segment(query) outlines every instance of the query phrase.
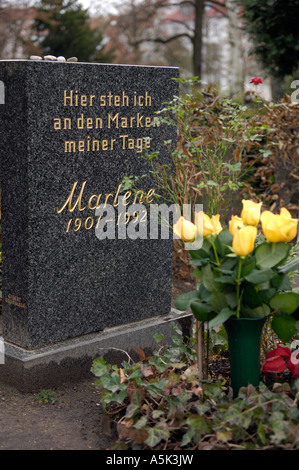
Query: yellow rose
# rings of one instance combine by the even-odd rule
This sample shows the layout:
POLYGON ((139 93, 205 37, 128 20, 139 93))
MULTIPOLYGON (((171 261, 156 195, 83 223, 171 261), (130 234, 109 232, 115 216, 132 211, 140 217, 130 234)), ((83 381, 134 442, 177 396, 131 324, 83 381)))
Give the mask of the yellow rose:
POLYGON ((195 238, 197 233, 197 229, 195 225, 191 222, 187 220, 186 220, 182 215, 173 227, 174 233, 180 237, 180 238, 186 242, 190 242, 194 241, 195 238))
POLYGON ((257 233, 257 227, 249 225, 245 226, 234 232, 232 247, 235 253, 239 256, 245 256, 252 252, 254 248, 255 241, 257 233))
POLYGON ((297 230, 298 220, 291 217, 290 213, 285 208, 281 208, 280 214, 274 214, 269 211, 264 211, 261 216, 261 220, 262 228, 264 234, 268 241, 273 243, 284 242, 288 242, 295 238, 297 234, 297 230))
POLYGON ((206 214, 202 211, 201 211, 197 213, 196 214, 196 224, 198 228, 198 231, 201 236, 205 237, 214 233, 218 234, 222 229, 222 227, 220 221, 220 214, 214 215, 211 218, 206 214))
POLYGON ((280 211, 280 215, 288 218, 292 218, 290 212, 285 208, 281 208, 280 211))
POLYGON ((211 218, 211 222, 214 228, 214 233, 216 233, 218 235, 222 230, 222 226, 220 222, 220 216, 218 213, 217 215, 213 215, 211 218))
POLYGON ((242 200, 243 206, 242 212, 241 213, 241 217, 244 224, 249 225, 254 225, 254 226, 258 225, 260 219, 260 215, 262 202, 260 203, 256 203, 252 201, 248 200, 242 200))
POLYGON ((243 222, 241 218, 237 216, 232 216, 230 221, 229 222, 229 230, 232 236, 233 234, 234 236, 235 231, 243 227, 245 227, 244 226, 243 222))

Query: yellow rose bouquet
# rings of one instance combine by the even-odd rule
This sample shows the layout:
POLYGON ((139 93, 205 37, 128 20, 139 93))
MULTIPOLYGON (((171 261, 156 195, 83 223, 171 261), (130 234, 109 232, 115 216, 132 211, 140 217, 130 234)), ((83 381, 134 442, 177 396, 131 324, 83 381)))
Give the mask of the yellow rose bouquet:
POLYGON ((274 331, 282 341, 287 342, 297 333, 296 323, 299 318, 299 293, 292 290, 292 286, 288 274, 299 269, 299 257, 287 263, 291 248, 290 241, 294 240, 297 234, 298 219, 292 218, 289 212, 283 207, 278 215, 268 211, 261 212, 261 204, 243 199, 243 209, 240 216, 232 216, 227 228, 221 226, 219 215, 210 217, 202 212, 196 214, 196 223, 188 222, 182 217, 174 227, 174 232, 186 242, 193 241, 198 235, 204 238, 200 249, 190 250, 191 262, 195 269, 194 274, 198 281, 198 288, 177 298, 174 305, 180 310, 185 310, 190 306, 195 317, 200 322, 207 322, 209 328, 218 326, 232 317, 239 318, 268 318, 271 314, 271 324, 274 331))

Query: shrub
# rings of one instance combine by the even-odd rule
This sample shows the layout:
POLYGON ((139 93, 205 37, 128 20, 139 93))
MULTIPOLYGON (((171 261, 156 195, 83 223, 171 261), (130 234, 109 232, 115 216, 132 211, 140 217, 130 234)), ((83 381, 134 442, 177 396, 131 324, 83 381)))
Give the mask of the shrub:
POLYGON ((176 326, 170 347, 162 343, 164 339, 162 335, 156 335, 155 339, 160 347, 152 356, 136 363, 123 362, 121 366, 107 364, 102 357, 93 362, 92 371, 97 378, 96 385, 101 389, 101 401, 104 410, 117 424, 119 439, 111 448, 116 449, 159 449, 182 450, 277 449, 299 449, 299 441, 298 437, 299 423, 298 399, 299 381, 296 382, 292 393, 289 387, 275 387, 276 391, 271 391, 262 382, 258 390, 250 386, 240 389, 239 396, 233 400, 231 390, 227 381, 211 380, 199 382, 195 356, 191 347, 193 341, 191 337, 189 346, 185 341, 176 326))

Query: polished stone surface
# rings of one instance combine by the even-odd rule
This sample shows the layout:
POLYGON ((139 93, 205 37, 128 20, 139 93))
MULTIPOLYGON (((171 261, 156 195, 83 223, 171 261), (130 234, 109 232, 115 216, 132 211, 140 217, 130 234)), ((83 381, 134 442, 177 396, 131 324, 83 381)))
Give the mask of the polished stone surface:
POLYGON ((103 211, 101 220, 94 207, 101 193, 100 205, 106 199, 111 204, 125 175, 148 175, 141 183, 145 193, 156 186, 149 176, 149 165, 141 156, 138 145, 143 137, 151 137, 149 151, 158 151, 162 162, 170 160, 162 139, 176 139, 176 129, 150 126, 156 112, 177 93, 177 83, 171 79, 178 76, 178 69, 174 68, 15 60, 11 61, 0 61, 0 79, 5 85, 5 105, 0 105, 3 269, 3 333, 6 341, 28 349, 31 349, 170 312, 172 256, 172 240, 128 239, 101 239, 95 229, 96 223, 108 222, 108 215, 103 211))
POLYGON ((131 362, 141 360, 135 349, 141 349, 147 357, 151 355, 163 345, 167 347, 172 341, 174 323, 180 328, 184 336, 188 338, 192 337, 193 317, 192 313, 183 313, 172 308, 169 314, 154 317, 136 322, 110 328, 98 333, 92 333, 76 338, 66 340, 52 345, 29 350, 14 345, 10 343, 5 343, 5 349, 4 364, 0 364, 0 382, 14 387, 26 393, 30 393, 59 386, 63 383, 74 383, 79 382, 89 377, 94 378, 90 371, 93 359, 102 356, 108 364, 116 364, 120 367, 123 361, 131 362), (153 336, 158 332, 163 335, 163 342, 157 344, 153 336))

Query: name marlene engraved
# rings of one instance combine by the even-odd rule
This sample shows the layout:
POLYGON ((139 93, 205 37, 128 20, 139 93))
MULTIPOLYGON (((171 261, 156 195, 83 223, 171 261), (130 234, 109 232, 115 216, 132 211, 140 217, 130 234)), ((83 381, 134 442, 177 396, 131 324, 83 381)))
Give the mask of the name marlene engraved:
MULTIPOLYGON (((75 193, 78 183, 76 180, 73 185, 68 196, 64 202, 60 207, 56 207, 57 214, 61 213, 65 210, 68 212, 73 213, 75 209, 81 212, 85 211, 86 209, 95 210, 101 207, 104 209, 109 204, 116 208, 120 205, 121 207, 125 207, 131 204, 133 205, 144 204, 152 204, 156 189, 152 188, 145 192, 141 189, 140 189, 134 193, 130 190, 126 191, 122 196, 120 193, 122 184, 119 184, 115 193, 104 193, 93 194, 86 198, 84 193, 87 182, 87 181, 82 182, 79 192, 76 198, 75 193), (85 202, 83 204, 83 193, 85 202)), ((69 233, 71 226, 76 233, 83 226, 87 231, 94 227, 97 228, 102 218, 102 214, 98 217, 88 216, 84 219, 77 217, 68 221, 66 230, 66 233, 69 233)), ((120 212, 117 217, 116 226, 117 226, 121 223, 127 224, 130 220, 134 223, 146 223, 146 211, 136 211, 132 214, 128 214, 127 212, 120 212)))
MULTIPOLYGON (((106 206, 110 197, 112 198, 113 202, 111 201, 114 207, 117 207, 119 203, 117 198, 121 197, 121 201, 122 205, 126 206, 130 203, 136 204, 137 203, 141 204, 143 202, 143 198, 146 203, 150 203, 153 201, 153 197, 156 189, 152 188, 145 194, 143 190, 139 190, 134 194, 134 198, 131 198, 133 194, 131 190, 125 192, 123 196, 119 196, 120 190, 122 185, 120 183, 115 193, 105 193, 104 207, 106 206)), ((74 193, 77 186, 78 182, 76 181, 73 185, 69 194, 63 205, 59 208, 58 206, 56 210, 58 214, 62 212, 66 207, 69 212, 73 212, 78 205, 78 211, 83 211, 86 209, 86 205, 82 208, 82 199, 85 188, 87 181, 84 181, 81 185, 81 187, 77 198, 73 203, 74 193)), ((87 205, 89 209, 94 210, 99 207, 103 194, 99 193, 100 194, 93 194, 89 197, 87 205)))

